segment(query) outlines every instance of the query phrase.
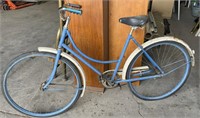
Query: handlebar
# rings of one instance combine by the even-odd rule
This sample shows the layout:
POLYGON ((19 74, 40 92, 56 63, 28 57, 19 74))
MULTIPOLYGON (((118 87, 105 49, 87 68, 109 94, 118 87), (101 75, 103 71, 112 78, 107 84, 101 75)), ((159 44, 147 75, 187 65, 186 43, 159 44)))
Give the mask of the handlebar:
POLYGON ((66 6, 59 8, 59 12, 62 19, 65 20, 66 20, 67 16, 66 18, 66 12, 65 14, 66 11, 72 13, 80 15, 82 15, 81 5, 80 7, 80 5, 68 3, 66 6))

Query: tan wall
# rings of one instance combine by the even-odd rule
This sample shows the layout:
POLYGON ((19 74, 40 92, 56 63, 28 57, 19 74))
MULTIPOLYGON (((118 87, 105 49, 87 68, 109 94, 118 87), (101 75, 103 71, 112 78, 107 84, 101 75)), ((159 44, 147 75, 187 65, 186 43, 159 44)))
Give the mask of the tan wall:
POLYGON ((174 0, 153 0, 152 6, 152 10, 155 11, 157 11, 161 13, 164 18, 166 18, 170 19, 172 14, 172 10, 174 5, 174 0))

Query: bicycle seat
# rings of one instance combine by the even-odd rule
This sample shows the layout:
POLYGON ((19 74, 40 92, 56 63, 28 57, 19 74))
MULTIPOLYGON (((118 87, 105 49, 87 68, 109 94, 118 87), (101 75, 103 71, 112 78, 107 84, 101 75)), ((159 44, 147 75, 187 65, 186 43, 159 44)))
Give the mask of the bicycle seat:
POLYGON ((129 25, 135 27, 141 27, 147 23, 148 19, 148 17, 146 16, 135 16, 133 17, 124 17, 119 19, 119 22, 123 23, 127 25, 129 25))

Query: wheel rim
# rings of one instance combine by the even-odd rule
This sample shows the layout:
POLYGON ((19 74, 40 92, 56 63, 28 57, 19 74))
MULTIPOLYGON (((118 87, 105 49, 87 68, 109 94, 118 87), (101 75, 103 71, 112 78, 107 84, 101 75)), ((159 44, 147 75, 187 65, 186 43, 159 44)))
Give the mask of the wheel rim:
MULTIPOLYGON (((180 67, 178 69, 164 77, 156 79, 152 79, 144 81, 140 81, 140 86, 133 86, 132 83, 129 83, 129 86, 132 92, 138 97, 142 99, 148 100, 152 100, 161 99, 169 96, 175 92, 182 86, 186 79, 189 73, 190 67, 190 61, 188 55, 188 53, 180 46, 175 43, 169 42, 160 42, 156 44, 154 44, 146 48, 145 49, 152 58, 157 62, 165 72, 170 72, 173 68, 178 67, 180 67), (170 62, 170 60, 174 60, 174 62, 170 62), (168 64, 168 65, 164 63, 165 62, 169 63, 168 64), (162 58, 165 60, 161 61, 161 59, 162 58), (167 79, 167 78, 171 78, 172 79, 167 79), (162 63, 158 63, 159 61, 162 63), (154 52, 154 53, 151 52, 155 51, 154 52)), ((151 75, 155 74, 155 68, 149 64, 149 60, 148 62, 145 56, 140 56, 144 54, 141 51, 135 58, 133 62, 131 62, 131 66, 128 68, 131 68, 139 65, 135 63, 137 59, 142 60, 142 65, 144 66, 148 66, 153 72, 148 74, 151 75)), ((127 78, 131 78, 131 70, 130 72, 129 70, 127 78)), ((147 75, 142 75, 145 76, 149 76, 147 75)))
MULTIPOLYGON (((75 72, 75 69, 67 64, 66 65, 68 68, 69 73, 67 73, 68 79, 69 80, 64 80, 64 78, 60 75, 56 76, 53 82, 54 86, 52 83, 47 91, 44 92, 40 90, 41 83, 45 81, 40 79, 46 78, 45 75, 50 75, 52 68, 51 70, 50 66, 53 67, 53 62, 47 61, 50 59, 55 58, 55 55, 51 55, 47 54, 45 56, 46 57, 43 61, 43 63, 39 63, 34 61, 31 64, 30 60, 26 60, 26 62, 24 60, 29 58, 32 56, 27 55, 22 58, 19 60, 12 63, 9 68, 5 73, 4 76, 3 85, 3 89, 5 96, 8 101, 13 107, 19 111, 28 115, 39 117, 53 116, 63 112, 71 107, 71 106, 77 99, 77 98, 80 94, 80 80, 74 78, 78 78, 79 75, 75 72), (25 70, 23 69, 31 69, 30 74, 34 76, 29 76, 31 78, 25 78, 29 75, 26 73, 20 73, 25 70), (44 65, 48 65, 45 63, 48 63, 49 72, 44 72, 46 68, 44 69, 44 65), (15 71, 11 74, 15 74, 15 79, 8 79, 14 77, 13 75, 9 75, 13 69, 18 71, 15 71), (22 66, 17 64, 20 64, 23 60, 27 64, 25 64, 22 69, 22 66), (30 80, 34 78, 38 79, 33 81, 32 80, 32 84, 30 80), (72 92, 74 94, 67 94, 66 96, 67 91, 68 93, 72 92), (42 69, 37 69, 37 67, 43 67, 42 69), (40 78, 37 76, 42 74, 42 77, 40 78), (30 83, 29 85, 25 85, 26 83, 30 83), (18 78, 17 73, 19 73, 19 77, 18 78), (21 87, 27 89, 20 89, 21 87), (43 99, 40 98, 42 95, 43 99), (29 101, 28 103, 25 101, 29 101), (49 105, 48 107, 45 105, 49 105), (15 68, 18 67, 20 68, 15 68), (38 77, 39 79, 36 78, 38 77), (19 80, 14 80, 17 79, 19 80), (21 92, 23 91, 24 93, 21 92), (23 98, 18 98, 21 97, 23 98)), ((37 54, 32 54, 30 55, 35 56, 40 57, 45 55, 40 53, 35 53, 37 54)), ((59 67, 57 73, 61 74, 60 71, 59 67)), ((31 61, 36 59, 38 58, 31 58, 31 61)))

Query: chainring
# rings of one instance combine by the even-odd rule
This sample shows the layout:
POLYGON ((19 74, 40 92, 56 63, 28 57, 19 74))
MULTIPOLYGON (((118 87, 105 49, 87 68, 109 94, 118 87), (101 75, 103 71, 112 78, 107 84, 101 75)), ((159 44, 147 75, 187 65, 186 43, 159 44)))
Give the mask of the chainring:
MULTIPOLYGON (((112 74, 113 76, 114 71, 107 71, 103 73, 101 83, 102 81, 102 84, 104 87, 109 89, 114 88, 118 86, 119 85, 113 82, 111 82, 112 74)), ((118 73, 115 77, 115 80, 119 78, 119 77, 118 73)))

